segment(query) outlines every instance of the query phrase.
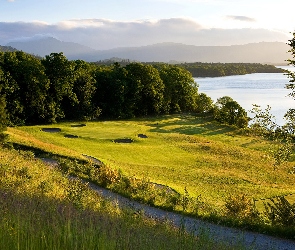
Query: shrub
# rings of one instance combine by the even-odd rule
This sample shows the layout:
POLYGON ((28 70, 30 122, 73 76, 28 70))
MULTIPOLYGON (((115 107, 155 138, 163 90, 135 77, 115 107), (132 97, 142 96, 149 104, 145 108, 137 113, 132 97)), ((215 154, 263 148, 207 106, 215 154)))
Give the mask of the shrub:
POLYGON ((283 196, 272 199, 269 200, 272 202, 268 202, 264 204, 265 210, 265 214, 270 221, 272 225, 289 226, 295 226, 295 203, 292 204, 283 196))
POLYGON ((230 196, 226 201, 225 206, 227 210, 226 212, 227 216, 232 217, 244 219, 249 219, 257 216, 257 212, 253 203, 250 199, 243 194, 242 195, 230 196))
POLYGON ((98 180, 97 180, 99 184, 103 187, 107 187, 115 183, 120 180, 120 173, 117 171, 108 167, 103 165, 103 166, 100 167, 98 173, 98 180))

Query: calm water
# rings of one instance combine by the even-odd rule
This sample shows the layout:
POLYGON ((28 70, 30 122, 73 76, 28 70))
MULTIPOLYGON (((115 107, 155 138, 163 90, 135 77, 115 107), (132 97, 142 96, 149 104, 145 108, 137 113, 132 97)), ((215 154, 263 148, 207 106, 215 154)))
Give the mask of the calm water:
MULTIPOLYGON (((276 117, 276 121, 279 125, 283 125, 286 121, 282 118, 289 108, 295 108, 295 100, 287 96, 290 91, 285 89, 285 85, 289 83, 289 78, 285 75, 281 73, 259 73, 257 74, 252 74, 244 75, 209 78, 195 78, 195 80, 199 86, 199 93, 204 93, 211 97, 214 102, 219 98, 223 96, 230 96, 236 101, 247 111, 252 109, 252 104, 260 105, 263 109, 270 105, 271 107, 271 113, 276 117)), ((281 68, 291 68, 287 66, 281 68)), ((250 116, 249 111, 247 116, 250 116)))

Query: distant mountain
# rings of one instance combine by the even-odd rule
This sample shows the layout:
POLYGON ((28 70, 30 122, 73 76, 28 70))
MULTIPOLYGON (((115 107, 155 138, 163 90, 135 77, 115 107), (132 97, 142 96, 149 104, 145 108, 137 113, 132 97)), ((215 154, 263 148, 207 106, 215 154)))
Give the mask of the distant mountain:
POLYGON ((283 63, 289 58, 287 52, 289 50, 289 46, 284 43, 278 42, 263 42, 257 43, 243 45, 223 46, 197 46, 174 43, 164 43, 141 47, 129 48, 121 48, 103 51, 88 58, 93 62, 97 57, 104 58, 109 58, 113 57, 126 58, 139 61, 150 62, 154 61, 159 62, 167 62, 171 61, 182 62, 209 62, 236 63, 240 62, 247 63, 263 63, 278 64, 283 63))
POLYGON ((85 54, 91 54, 97 52, 97 50, 95 50, 86 46, 71 42, 63 42, 54 38, 50 37, 46 37, 41 39, 35 40, 15 42, 11 42, 7 44, 7 46, 11 46, 28 53, 41 56, 42 57, 51 53, 56 53, 63 52, 67 57, 67 58, 71 60, 83 58, 85 54))
POLYGON ((139 47, 125 47, 107 50, 96 50, 76 43, 66 42, 62 42, 53 38, 47 38, 34 41, 18 42, 9 43, 8 45, 32 54, 43 56, 48 55, 53 52, 63 52, 69 60, 79 59, 92 62, 114 58, 126 59, 144 62, 211 62, 234 63, 242 62, 245 63, 257 63, 282 64, 290 57, 287 52, 289 50, 289 46, 281 42, 268 42, 254 43, 242 45, 224 46, 200 46, 188 45, 177 43, 163 43, 139 47))
POLYGON ((10 46, 1 46, 0 44, 0 51, 3 52, 11 52, 16 51, 18 50, 10 46))

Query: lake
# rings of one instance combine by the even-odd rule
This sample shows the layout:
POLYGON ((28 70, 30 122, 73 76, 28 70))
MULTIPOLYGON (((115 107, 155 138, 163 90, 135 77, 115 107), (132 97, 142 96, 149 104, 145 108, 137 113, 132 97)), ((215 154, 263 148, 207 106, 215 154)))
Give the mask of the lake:
MULTIPOLYGON (((270 104, 272 114, 276 117, 276 123, 282 126, 285 122, 283 116, 289 108, 294 108, 295 104, 295 100, 287 96, 291 92, 285 88, 285 85, 289 83, 289 79, 284 73, 256 73, 254 74, 240 75, 220 77, 194 78, 199 86, 199 93, 204 93, 211 97, 214 102, 219 98, 223 96, 230 96, 236 101, 248 112, 248 116, 252 116, 249 111, 253 108, 252 104, 260 105, 264 110, 270 104)), ((291 70, 295 68, 288 66, 278 66, 278 67, 291 70)))

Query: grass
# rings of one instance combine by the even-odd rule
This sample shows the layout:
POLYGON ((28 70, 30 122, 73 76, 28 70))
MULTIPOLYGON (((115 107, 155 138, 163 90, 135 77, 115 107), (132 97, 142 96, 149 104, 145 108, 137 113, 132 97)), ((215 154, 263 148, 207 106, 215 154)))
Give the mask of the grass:
POLYGON ((217 243, 204 234, 197 237, 187 233, 183 230, 175 228, 168 222, 161 222, 146 218, 139 213, 128 210, 121 210, 115 205, 102 198, 96 193, 89 189, 87 185, 77 180, 70 180, 56 169, 50 168, 42 162, 34 157, 33 153, 0 148, 0 248, 6 250, 23 249, 122 249, 246 249, 241 246, 229 246, 229 243, 217 243))
POLYGON ((33 126, 13 128, 8 129, 12 141, 34 146, 50 152, 82 158, 82 154, 90 155, 99 159, 113 169, 120 169, 125 175, 148 179, 153 182, 169 186, 183 194, 186 187, 190 195, 195 197, 200 195, 205 202, 217 210, 222 210, 226 200, 231 195, 244 194, 255 200, 293 193, 295 192, 293 175, 289 174, 289 170, 292 169, 292 163, 286 163, 275 169, 273 165, 274 161, 266 150, 270 143, 259 138, 240 135, 233 128, 218 125, 208 118, 185 115, 175 115, 152 118, 117 121, 107 121, 87 122, 85 127, 71 126, 76 123, 67 122, 47 126, 33 126), (57 127, 61 129, 61 133, 47 133, 40 130, 46 127, 57 127), (133 143, 116 143, 112 141, 119 138, 133 138, 133 143), (79 138, 65 138, 67 134, 75 135, 79 138), (137 134, 145 134, 149 138, 139 138, 137 134))

